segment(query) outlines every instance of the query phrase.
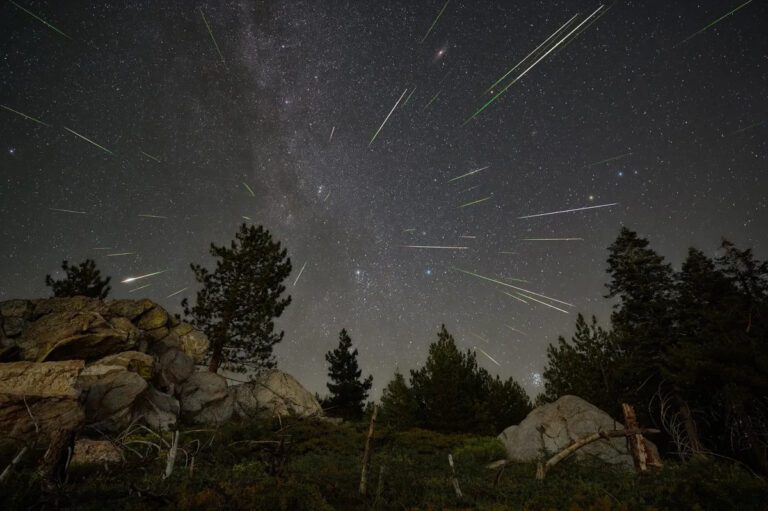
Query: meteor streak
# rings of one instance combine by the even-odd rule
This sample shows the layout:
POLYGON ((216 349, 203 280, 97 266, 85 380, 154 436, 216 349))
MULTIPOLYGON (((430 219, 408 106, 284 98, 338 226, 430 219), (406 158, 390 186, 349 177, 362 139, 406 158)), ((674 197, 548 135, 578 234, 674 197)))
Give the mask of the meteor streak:
POLYGON ((153 284, 147 284, 130 290, 127 292, 132 293, 139 290, 144 289, 152 285, 153 284))
POLYGON ((131 252, 126 252, 122 253, 118 253, 108 254, 105 256, 110 257, 114 257, 121 256, 132 255, 135 253, 131 252))
POLYGON ((40 120, 13 109, 9 107, 4 105, 0 105, 2 108, 18 115, 25 119, 29 120, 47 127, 51 127, 52 126, 48 124, 41 121, 40 120))
POLYGON ((403 103, 402 107, 405 107, 409 101, 411 97, 414 93, 416 89, 416 87, 414 87, 408 95, 403 103))
POLYGON ((155 272, 135 277, 129 277, 121 281, 121 283, 128 283, 136 281, 142 279, 146 278, 166 272, 167 270, 163 270, 161 271, 155 272))
POLYGON ((614 206, 620 203, 609 203, 600 205, 590 206, 558 211, 529 215, 518 217, 518 219, 523 219, 539 217, 560 214, 588 210, 601 208, 614 206))
POLYGON ((369 143, 369 147, 370 147, 392 114, 397 107, 400 102, 407 91, 407 87, 403 92, 400 97, 392 108, 388 115, 386 117, 379 128, 376 132, 371 139, 369 143))
POLYGON ((330 134, 329 139, 329 143, 331 142, 335 131, 335 126, 333 126, 331 131, 330 134))
POLYGON ((140 214, 137 216, 145 218, 163 219, 167 219, 169 217, 165 216, 148 214, 140 214))
POLYGON ((55 208, 47 208, 51 211, 68 213, 77 214, 87 214, 87 212, 78 211, 65 209, 55 208))
POLYGON ((470 332, 471 335, 478 339, 479 339, 488 344, 490 344, 490 341, 487 339, 473 332, 470 332))
POLYGON ((492 197, 493 196, 489 196, 478 200, 463 204, 457 207, 460 209, 466 207, 484 202, 491 199, 492 197))
POLYGON ((542 60, 547 57, 550 53, 558 47, 583 25, 589 21, 593 16, 603 9, 604 5, 601 6, 580 23, 560 40, 549 48, 546 52, 537 59, 520 74, 487 102, 466 120, 462 125, 466 125, 471 120, 481 113, 493 103, 513 85, 523 77, 542 60))
POLYGON ((113 155, 113 152, 106 148, 100 145, 86 137, 78 133, 71 129, 64 126, 63 128, 71 133, 84 140, 111 155, 113 155))
POLYGON ((435 101, 442 91, 438 91, 429 101, 422 110, 423 111, 425 110, 435 101))
POLYGON ((147 153, 142 150, 140 150, 141 153, 147 157, 159 163, 161 162, 158 158, 147 153))
POLYGON ((569 312, 565 310, 552 305, 542 301, 530 296, 520 293, 521 296, 546 306, 564 313, 568 314, 569 312))
POLYGON ((242 216, 243 219, 250 221, 252 221, 252 219, 250 217, 246 216, 242 216))
POLYGON ((461 238, 468 239, 476 239, 477 237, 478 236, 463 235, 458 236, 461 238))
POLYGON ((632 152, 628 152, 623 154, 595 162, 588 164, 587 167, 590 167, 605 163, 622 159, 633 154, 632 152))
POLYGON ((296 285, 304 270, 308 262, 307 260, 301 268, 300 271, 295 280, 293 285, 296 286, 296 285))
POLYGON ((768 121, 765 120, 758 122, 739 129, 729 134, 731 135, 735 135, 760 126, 766 123, 768 121))
POLYGON ((515 299, 525 304, 528 304, 528 302, 527 302, 521 298, 515 295, 504 291, 499 291, 503 294, 510 297, 515 299))
POLYGON ((429 249, 434 249, 457 250, 466 250, 470 247, 462 246, 436 246, 414 245, 402 245, 403 248, 429 249))
POLYGON ((472 175, 489 168, 491 166, 487 166, 480 168, 476 169, 464 174, 453 178, 447 181, 447 183, 449 183, 469 176, 472 175))
POLYGON ((439 19, 445 10, 450 0, 447 0, 443 7, 440 11, 425 35, 419 43, 423 43, 429 35, 433 29, 439 19))
POLYGON ((747 0, 747 1, 715 20, 677 44, 680 45, 685 43, 694 37, 702 33, 727 17, 735 13, 752 2, 752 0, 747 0))
POLYGON ((208 31, 211 38, 214 46, 221 59, 222 63, 226 64, 225 60, 221 52, 213 34, 212 31, 204 14, 202 8, 199 8, 200 13, 208 31))
POLYGON ((186 288, 183 288, 170 294, 171 295, 166 296, 166 298, 169 298, 179 294, 184 291, 188 289, 188 287, 184 287, 186 288))
POLYGON ((498 366, 501 367, 501 364, 498 362, 480 347, 475 346, 475 349, 479 350, 481 353, 498 366))
POLYGON ((255 197, 255 195, 253 191, 249 185, 247 183, 243 182, 242 183, 243 185, 252 196, 255 197))
POLYGON ((505 324, 504 326, 513 331, 525 336, 527 336, 527 334, 509 325, 507 325, 505 324))
POLYGON ((583 238, 523 238, 520 240, 525 241, 583 241, 583 238))
POLYGON ((8 1, 17 8, 24 12, 45 25, 52 30, 65 37, 71 40, 72 38, 51 24, 47 22, 32 12, 26 9, 18 4, 12 0, 8 1))
POLYGON ((451 269, 485 280, 499 284, 513 289, 544 298, 548 300, 563 304, 567 306, 574 307, 574 305, 563 301, 552 298, 542 294, 533 292, 501 281, 499 280, 483 276, 473 272, 472 272, 455 267, 451 269))

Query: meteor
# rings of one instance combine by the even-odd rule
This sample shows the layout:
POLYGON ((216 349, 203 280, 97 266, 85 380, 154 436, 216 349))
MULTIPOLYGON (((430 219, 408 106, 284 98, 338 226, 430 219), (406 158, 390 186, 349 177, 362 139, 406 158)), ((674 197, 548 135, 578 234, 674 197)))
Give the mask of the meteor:
POLYGON ((474 201, 460 205, 458 208, 459 209, 469 206, 481 203, 491 199, 492 197, 493 196, 490 196, 474 201))
POLYGON ((379 128, 376 132, 371 139, 369 143, 369 147, 370 147, 392 114, 397 107, 400 102, 407 91, 407 87, 403 92, 400 97, 392 108, 392 109, 386 117, 379 128))
POLYGON ((525 298, 541 304, 546 306, 564 313, 568 314, 569 312, 565 310, 552 305, 542 301, 530 296, 528 296, 522 293, 520 293, 521 296, 525 298))
POLYGON ((752 2, 754 0, 747 0, 747 1, 715 20, 682 41, 678 45, 684 44, 685 43, 694 37, 702 33, 727 17, 734 14, 738 11, 752 2))
POLYGON ((188 287, 184 287, 186 288, 183 288, 170 294, 171 295, 166 296, 166 298, 169 298, 179 294, 184 291, 188 289, 188 287))
POLYGON ((324 196, 323 202, 326 202, 330 196, 331 195, 331 191, 330 189, 325 197, 324 196))
POLYGON ((488 169, 490 166, 484 166, 486 167, 479 168, 471 171, 459 176, 453 178, 447 181, 447 183, 450 183, 477 173, 484 170, 488 169))
POLYGON ((47 208, 51 211, 68 213, 77 214, 87 214, 87 212, 78 211, 65 209, 55 208, 47 208))
POLYGON ((57 33, 71 40, 72 38, 51 24, 47 22, 32 12, 26 9, 18 4, 12 0, 8 1, 17 8, 24 12, 45 25, 46 26, 57 33))
POLYGON ((121 281, 121 283, 128 283, 136 281, 142 279, 146 278, 166 272, 167 270, 163 270, 161 271, 155 272, 135 277, 129 277, 121 281))
POLYGON ((247 183, 243 182, 242 183, 243 185, 252 196, 255 197, 255 195, 253 191, 249 185, 247 183))
POLYGON ((301 268, 300 271, 295 280, 293 285, 296 286, 296 285, 304 270, 308 262, 307 260, 301 268))
POLYGON ((566 35, 551 47, 542 55, 529 66, 519 75, 494 96, 466 120, 462 125, 466 125, 471 120, 481 113, 494 102, 514 84, 522 78, 534 67, 542 60, 547 57, 550 53, 558 47, 572 34, 577 31, 580 27, 586 23, 596 14, 603 9, 604 5, 601 6, 580 23, 566 35))
POLYGON ((125 252, 123 253, 118 253, 108 254, 105 256, 109 257, 113 257, 131 255, 136 254, 132 252, 125 252))
POLYGON ((466 250, 470 247, 462 246, 437 246, 415 245, 402 245, 403 248, 429 249, 434 249, 457 250, 466 250))
POLYGON ((409 101, 411 97, 414 93, 416 89, 416 87, 414 87, 411 91, 411 93, 407 96, 405 101, 403 103, 402 107, 405 107, 409 101))
POLYGON ((759 122, 758 122, 739 129, 729 134, 729 136, 741 133, 760 126, 766 123, 768 121, 764 120, 759 122))
POLYGON ((132 293, 139 290, 144 289, 151 286, 153 284, 147 284, 130 290, 127 292, 132 293))
POLYGON ((438 91, 429 101, 422 110, 423 111, 425 110, 435 101, 442 91, 438 91))
POLYGON ((415 232, 416 229, 414 228, 407 228, 409 229, 404 229, 403 232, 415 232))
POLYGON ((528 304, 528 302, 527 302, 521 298, 515 295, 504 291, 500 291, 501 293, 505 295, 513 298, 525 304, 528 304))
POLYGON ((501 367, 501 364, 498 362, 486 352, 480 348, 476 346, 475 345, 475 349, 478 350, 486 357, 498 366, 501 367))
POLYGON ((25 119, 29 120, 47 127, 51 127, 52 126, 48 124, 41 121, 40 120, 23 113, 15 110, 9 107, 4 105, 0 105, 2 108, 18 115, 25 119))
POLYGON ((214 46, 221 59, 222 63, 226 64, 225 60, 221 52, 213 34, 212 31, 204 14, 202 8, 199 8, 200 13, 207 29, 212 40, 214 46))
POLYGON ((567 306, 574 307, 574 305, 563 301, 552 298, 542 294, 533 292, 501 281, 499 280, 483 276, 473 272, 454 267, 453 269, 460 272, 485 280, 499 284, 513 289, 544 298, 548 300, 560 303, 567 306))
POLYGON ((588 164, 587 167, 590 167, 605 163, 622 159, 633 154, 632 152, 628 152, 623 154, 595 162, 588 164))
POLYGON ((583 241, 583 238, 523 238, 520 240, 525 241, 583 241))
POLYGON ((458 236, 461 238, 468 239, 476 239, 477 237, 478 236, 463 235, 458 236))
POLYGON ((242 216, 242 218, 248 221, 252 221, 252 219, 250 217, 246 216, 242 216))
POLYGON ((331 131, 330 134, 329 139, 329 143, 331 142, 335 131, 335 126, 333 126, 331 131))
POLYGON ((161 162, 158 158, 147 153, 142 150, 140 150, 140 153, 149 158, 159 163, 161 163, 161 162))
POLYGON ((490 341, 487 339, 473 332, 470 332, 470 334, 476 338, 481 340, 485 342, 486 343, 490 344, 490 341))
POLYGON ((589 206, 571 209, 537 214, 529 215, 518 217, 518 219, 523 219, 539 217, 567 213, 601 208, 610 207, 620 204, 618 203, 609 203, 607 204, 597 205, 593 206, 589 206))
POLYGON ((477 188, 479 188, 480 185, 475 185, 460 192, 458 193, 463 193, 468 192, 477 188))
POLYGON ((96 247, 92 249, 95 250, 112 250, 112 247, 96 247))
POLYGON ((63 128, 71 133, 84 140, 111 155, 113 155, 113 152, 106 148, 100 145, 86 137, 78 133, 71 129, 64 126, 63 128))
POLYGON ((505 324, 504 326, 513 331, 525 336, 527 336, 527 334, 509 325, 507 325, 505 324))
POLYGON ((140 214, 136 216, 147 218, 162 219, 166 219, 169 217, 165 216, 148 214, 140 214))
POLYGON ((425 35, 419 43, 423 43, 429 35, 440 18, 445 10, 450 0, 447 0, 443 7, 440 11, 425 35))

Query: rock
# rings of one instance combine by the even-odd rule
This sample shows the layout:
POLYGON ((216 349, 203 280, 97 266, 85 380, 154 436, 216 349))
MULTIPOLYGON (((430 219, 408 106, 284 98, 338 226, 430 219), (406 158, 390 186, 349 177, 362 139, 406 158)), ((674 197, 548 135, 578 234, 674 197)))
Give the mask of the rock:
POLYGON ((161 306, 155 306, 142 314, 138 321, 137 326, 143 330, 151 330, 164 327, 168 320, 168 314, 161 306))
POLYGON ((154 430, 161 431, 167 431, 173 429, 177 422, 177 419, 180 413, 180 406, 179 401, 172 396, 158 391, 151 387, 140 396, 137 402, 136 417, 141 419, 147 426, 154 430))
POLYGON ((103 366, 118 366, 124 368, 129 371, 136 373, 147 381, 153 377, 154 362, 154 358, 150 355, 137 351, 127 351, 121 353, 107 356, 93 363, 92 366, 102 365, 103 366))
POLYGON ((256 381, 235 386, 231 388, 235 404, 235 414, 241 417, 268 417, 294 415, 304 417, 322 415, 322 407, 312 393, 308 391, 292 376, 277 369, 272 369, 261 374, 256 381))
POLYGON ((199 364, 203 363, 207 354, 210 345, 208 337, 203 332, 193 329, 179 337, 180 344, 181 348, 186 354, 190 356, 195 363, 199 364))
POLYGON ((158 341, 168 336, 170 330, 166 327, 160 327, 146 331, 147 335, 156 341, 158 341))
MULTIPOLYGON (((121 430, 128 426, 132 419, 133 405, 139 395, 147 389, 148 383, 137 374, 121 368, 110 372, 95 381, 88 387, 85 402, 86 421, 88 425, 94 426, 101 431, 116 432, 121 430)), ((118 366, 100 366, 113 368, 118 366)))
POLYGON ((229 419, 233 412, 233 397, 228 393, 226 380, 220 375, 206 371, 201 371, 193 374, 182 386, 180 390, 181 414, 184 419, 197 424, 221 423, 229 419))
MULTIPOLYGON (((576 440, 598 431, 623 429, 623 425, 613 419, 605 412, 577 396, 566 395, 554 402, 543 405, 532 410, 518 426, 511 426, 498 436, 504 444, 510 459, 518 461, 540 460, 543 452, 551 455, 567 447, 576 440)), ((575 452, 577 456, 590 456, 611 464, 630 468, 634 466, 624 438, 615 438, 608 440, 601 440, 591 443, 575 452)), ((650 449, 656 449, 652 443, 648 442, 650 449)))
POLYGON ((20 335, 24 330, 28 324, 28 323, 24 318, 20 317, 8 317, 3 319, 3 331, 6 337, 16 337, 20 335))
POLYGON ((85 438, 81 438, 75 441, 73 454, 70 463, 72 466, 121 464, 124 460, 122 452, 114 443, 107 440, 96 440, 85 438))
POLYGON ((129 350, 135 345, 136 339, 127 331, 115 327, 104 319, 100 314, 93 312, 54 312, 45 315, 29 325, 17 343, 20 348, 23 359, 35 361, 78 359, 92 360, 114 353, 129 350))
POLYGON ((194 327, 188 323, 182 322, 176 326, 172 328, 171 332, 176 335, 180 337, 192 331, 194 327))
POLYGON ((76 296, 74 297, 57 297, 39 300, 34 300, 34 307, 33 316, 36 317, 53 313, 76 312, 94 312, 100 314, 108 314, 108 307, 100 300, 83 296, 76 296))
POLYGON ((24 397, 36 397, 43 398, 54 397, 71 398, 76 399, 81 394, 76 387, 77 379, 84 367, 84 362, 80 360, 71 360, 67 361, 37 363, 29 362, 16 362, 0 364, 0 395, 24 397))
POLYGON ((158 364, 158 382, 162 388, 173 390, 188 379, 195 371, 194 363, 191 358, 178 348, 169 348, 160 356, 158 364))
POLYGON ((120 316, 133 320, 144 312, 154 307, 154 303, 149 300, 133 300, 123 299, 109 302, 108 307, 110 311, 113 315, 120 316))
POLYGON ((0 316, 7 318, 12 317, 27 319, 29 319, 32 313, 33 308, 31 303, 27 300, 15 299, 6 301, 0 302, 0 316))

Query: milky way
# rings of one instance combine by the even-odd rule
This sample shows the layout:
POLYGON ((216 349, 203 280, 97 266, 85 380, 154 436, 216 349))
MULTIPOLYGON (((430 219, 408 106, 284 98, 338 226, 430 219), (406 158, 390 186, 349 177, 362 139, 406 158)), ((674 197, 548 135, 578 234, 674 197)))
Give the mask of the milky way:
POLYGON ((61 260, 95 259, 104 273, 113 276, 113 297, 148 296, 175 313, 196 288, 189 262, 209 264, 208 244, 229 242, 242 221, 265 225, 288 248, 294 270, 286 285, 294 300, 279 321, 287 336, 277 349, 278 363, 313 390, 324 392, 326 352, 336 345, 339 330, 346 327, 359 350, 362 369, 374 374, 377 394, 397 367, 404 372, 422 362, 442 322, 465 349, 484 339, 479 363, 495 374, 517 377, 533 395, 540 389, 545 345, 572 331, 577 311, 607 319, 605 250, 623 224, 637 231, 677 266, 690 244, 712 253, 723 236, 765 255, 768 229, 768 119, 767 3, 754 1, 711 27, 706 26, 741 2, 618 2, 570 41, 553 50, 474 119, 464 122, 496 92, 487 88, 579 12, 573 26, 600 7, 600 2, 362 1, 93 2, 28 2, 0 6, 0 265, 0 299, 45 296, 44 275, 58 272, 61 260), (480 275, 534 292, 523 294, 472 275, 480 275), (147 275, 140 292, 130 280, 147 275), (412 247, 467 247, 458 251, 412 247), (540 294, 574 306, 542 301, 540 294))

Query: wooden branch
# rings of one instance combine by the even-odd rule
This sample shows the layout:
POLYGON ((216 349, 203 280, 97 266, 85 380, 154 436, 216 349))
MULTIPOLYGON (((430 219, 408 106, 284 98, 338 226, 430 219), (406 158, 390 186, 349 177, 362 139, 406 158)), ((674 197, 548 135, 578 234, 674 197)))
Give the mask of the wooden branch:
POLYGON ((169 451, 167 459, 166 467, 163 479, 169 478, 172 474, 174 467, 177 454, 180 433, 177 429, 173 435, 172 445, 169 451))
POLYGON ((362 464, 361 475, 359 490, 360 495, 365 496, 367 492, 367 472, 370 459, 373 439, 378 408, 376 404, 374 404, 373 411, 370 422, 367 436, 362 464))
POLYGON ((448 459, 452 474, 452 483, 457 498, 461 499, 463 497, 456 474, 454 463, 453 459, 451 454, 448 454, 448 459))
MULTIPOLYGON (((636 434, 628 435, 629 450, 633 460, 636 470, 641 473, 648 471, 647 460, 647 450, 644 438, 640 432, 636 434)), ((622 409, 625 422, 625 428, 630 429, 637 429, 639 426, 633 405, 622 403, 622 409)))
POLYGON ((600 431, 581 438, 552 457, 545 464, 539 463, 537 470, 536 478, 540 480, 544 478, 547 472, 555 465, 572 454, 579 449, 589 444, 598 440, 621 437, 627 437, 632 435, 660 433, 658 429, 642 428, 634 428, 621 430, 600 431))
POLYGON ((9 465, 5 468, 0 476, 0 483, 4 482, 10 475, 16 465, 20 463, 22 459, 28 450, 28 446, 24 446, 17 454, 13 459, 9 465))

